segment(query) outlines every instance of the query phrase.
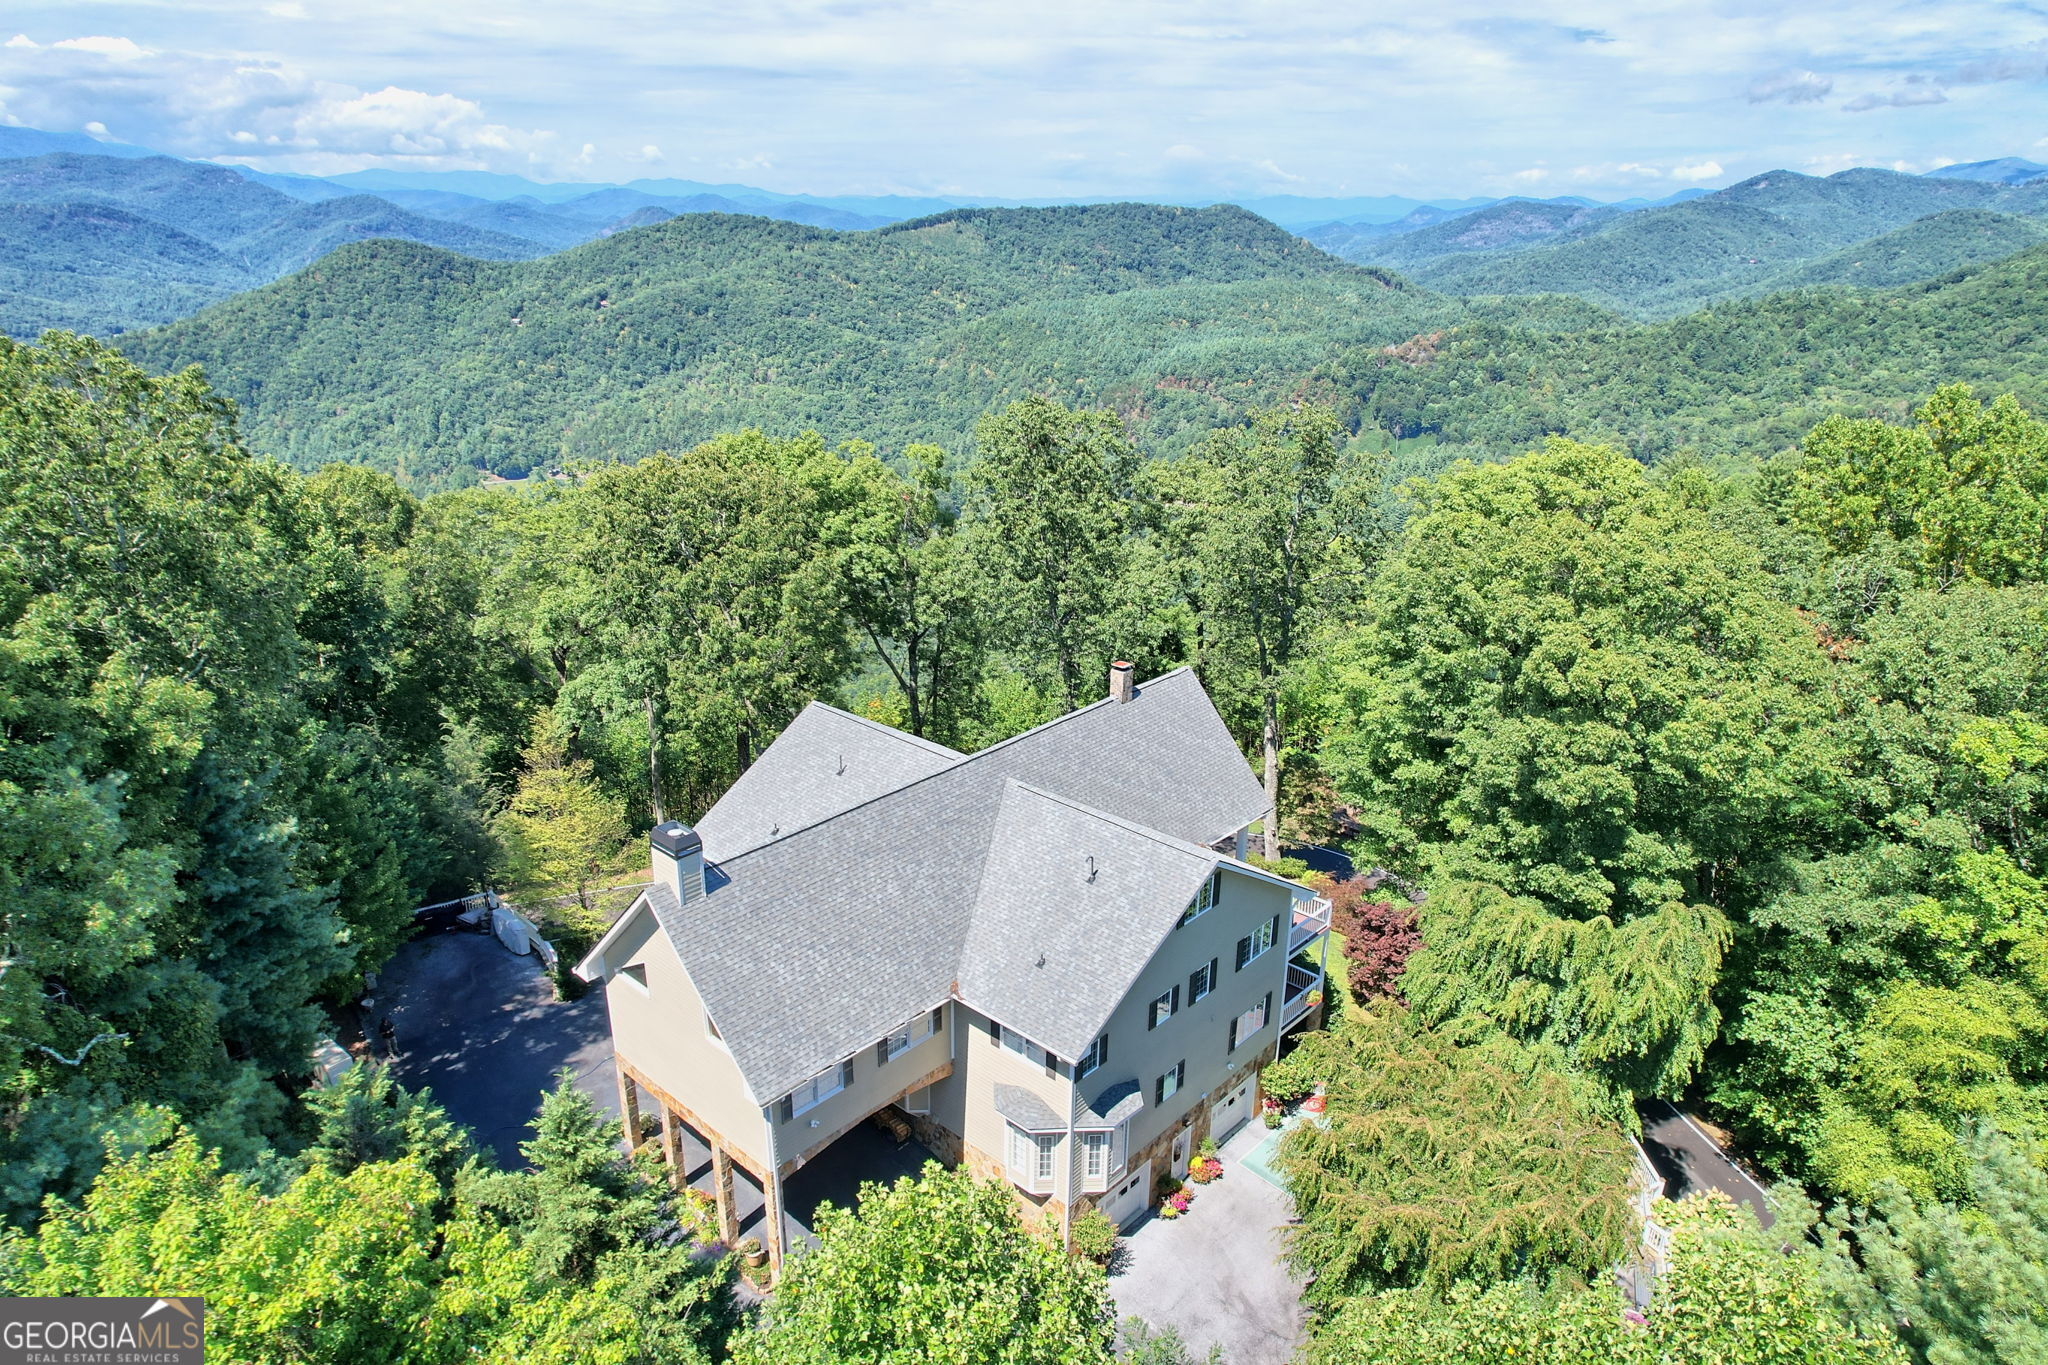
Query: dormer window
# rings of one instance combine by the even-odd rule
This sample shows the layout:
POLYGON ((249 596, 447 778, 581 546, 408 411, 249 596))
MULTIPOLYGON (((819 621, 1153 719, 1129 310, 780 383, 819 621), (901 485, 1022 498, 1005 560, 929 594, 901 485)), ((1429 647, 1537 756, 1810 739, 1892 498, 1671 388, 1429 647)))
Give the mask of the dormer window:
POLYGON ((635 963, 622 966, 618 972, 618 977, 631 983, 644 993, 649 992, 647 970, 644 964, 635 963))

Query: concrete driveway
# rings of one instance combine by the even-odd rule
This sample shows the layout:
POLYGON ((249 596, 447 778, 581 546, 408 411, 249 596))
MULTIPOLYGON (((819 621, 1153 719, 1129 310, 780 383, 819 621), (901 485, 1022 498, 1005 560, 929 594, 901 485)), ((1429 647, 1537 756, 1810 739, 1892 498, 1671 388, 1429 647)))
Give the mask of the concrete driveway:
POLYGON ((1138 1316, 1155 1326, 1176 1328, 1198 1358, 1220 1344, 1230 1365, 1287 1365, 1303 1337, 1305 1316, 1298 1297, 1303 1283, 1282 1264, 1282 1230, 1294 1215, 1287 1192, 1239 1164, 1268 1134, 1257 1121, 1248 1124, 1219 1151, 1225 1165, 1223 1177, 1207 1186, 1197 1186, 1189 1213, 1177 1219, 1149 1218, 1124 1239, 1121 1261, 1109 1283, 1120 1317, 1138 1316))
POLYGON ((524 1167, 518 1146, 532 1135, 528 1127, 560 1067, 572 1067, 579 1085, 612 1119, 619 1113, 604 992, 594 989, 574 1003, 558 1002, 537 957, 510 954, 494 937, 460 930, 428 934, 404 944, 381 976, 366 1033, 375 1038, 378 1019, 388 1014, 394 1024, 398 1054, 393 1076, 409 1088, 428 1087, 454 1120, 470 1128, 481 1146, 507 1170, 524 1167))

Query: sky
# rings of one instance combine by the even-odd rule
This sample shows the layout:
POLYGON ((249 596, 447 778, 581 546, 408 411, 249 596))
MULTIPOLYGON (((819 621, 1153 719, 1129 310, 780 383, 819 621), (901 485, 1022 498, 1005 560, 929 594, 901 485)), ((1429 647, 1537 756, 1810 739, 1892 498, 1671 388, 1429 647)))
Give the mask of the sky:
POLYGON ((268 0, 11 0, 0 35, 0 122, 112 138, 186 156, 317 175, 367 168, 499 170, 551 182, 672 177, 811 193, 1071 197, 1584 195, 1609 199, 1723 185, 1777 167, 1819 174, 1865 164, 1912 171, 2011 154, 2048 162, 2048 3, 1903 3, 1892 0, 1645 0, 1218 3, 1194 0, 754 0, 749 3, 529 3, 525 0, 268 0))

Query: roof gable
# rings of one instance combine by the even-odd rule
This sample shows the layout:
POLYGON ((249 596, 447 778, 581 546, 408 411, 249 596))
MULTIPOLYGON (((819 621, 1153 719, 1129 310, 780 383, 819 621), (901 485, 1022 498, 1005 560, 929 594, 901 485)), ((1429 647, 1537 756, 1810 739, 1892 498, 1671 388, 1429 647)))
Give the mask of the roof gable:
POLYGON ((964 757, 952 749, 814 701, 783 731, 695 825, 711 859, 731 858, 784 835, 816 824, 958 762, 964 757))

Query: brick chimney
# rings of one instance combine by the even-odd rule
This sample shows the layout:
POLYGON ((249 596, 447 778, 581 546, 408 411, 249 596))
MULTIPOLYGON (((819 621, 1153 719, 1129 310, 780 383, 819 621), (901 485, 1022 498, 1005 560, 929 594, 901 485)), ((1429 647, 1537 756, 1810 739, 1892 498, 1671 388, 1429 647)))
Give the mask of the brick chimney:
POLYGON ((652 873, 654 881, 668 887, 680 905, 687 905, 705 895, 705 867, 700 836, 688 826, 676 821, 668 821, 654 828, 650 835, 652 873))
POLYGON ((1116 703, 1126 703, 1134 698, 1133 664, 1126 661, 1117 661, 1112 663, 1109 673, 1109 699, 1116 703))

